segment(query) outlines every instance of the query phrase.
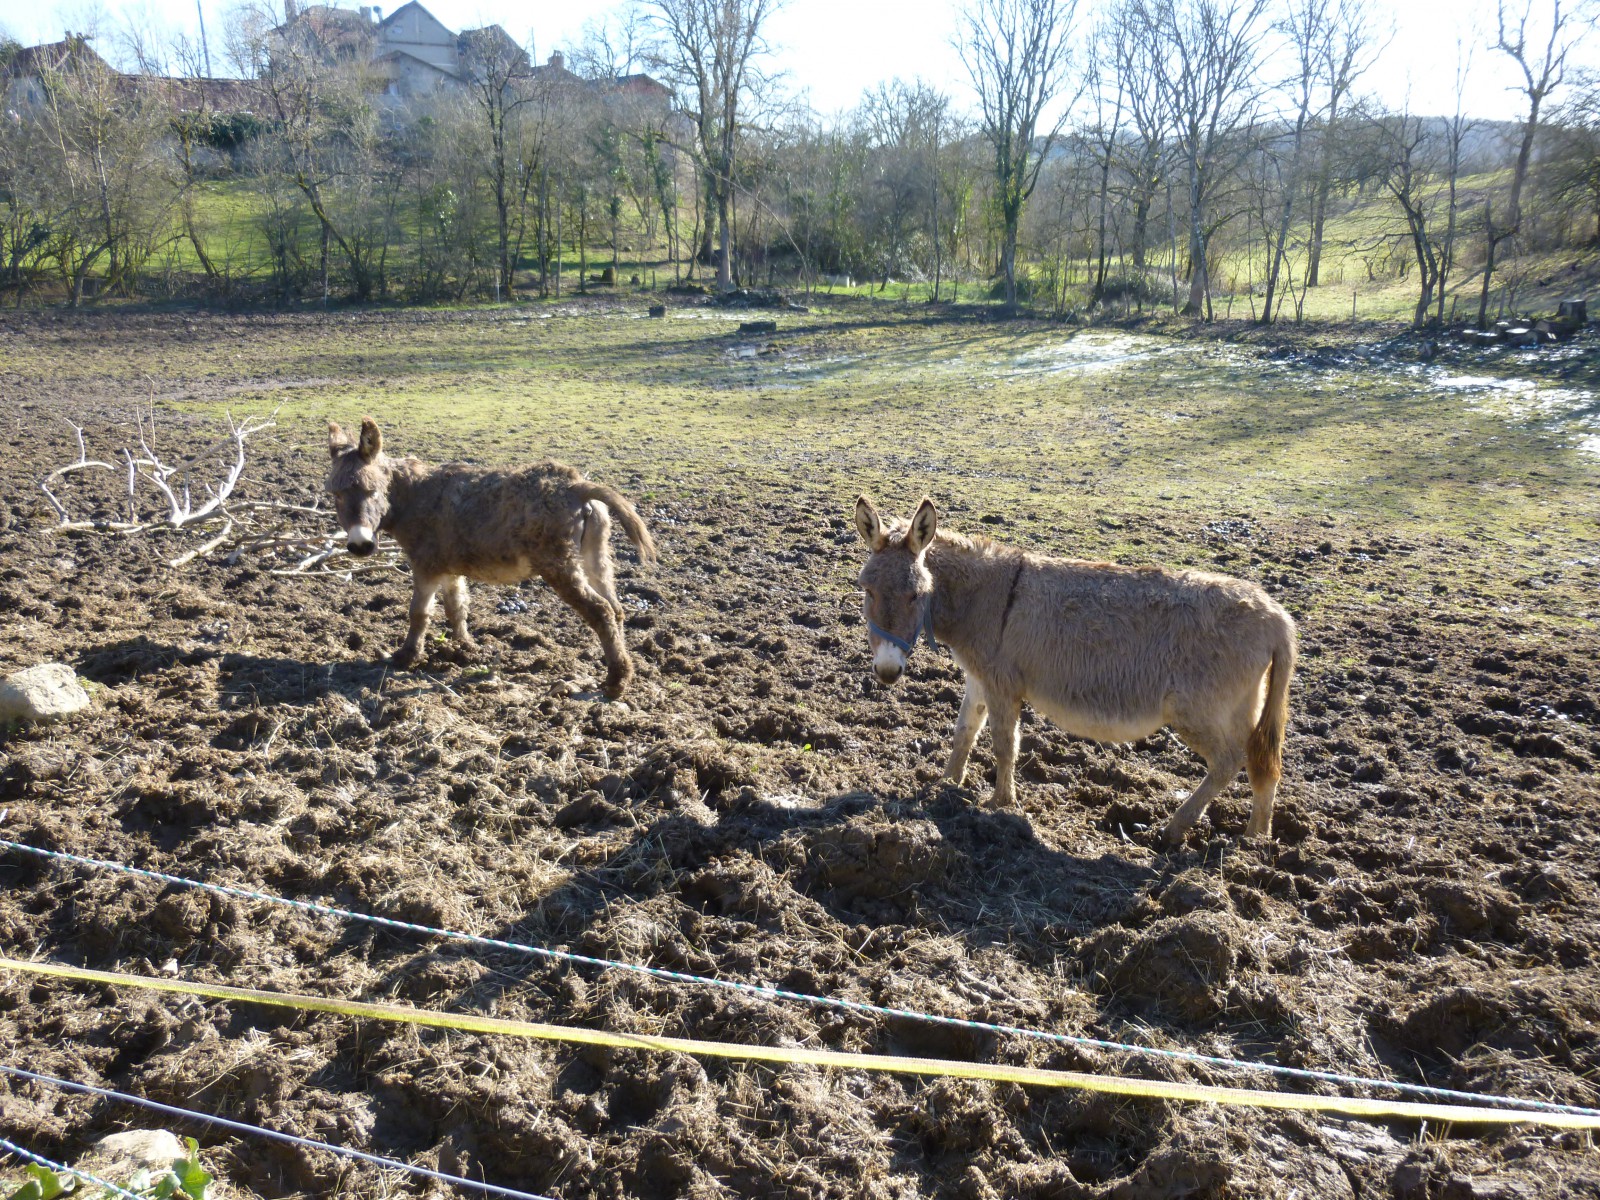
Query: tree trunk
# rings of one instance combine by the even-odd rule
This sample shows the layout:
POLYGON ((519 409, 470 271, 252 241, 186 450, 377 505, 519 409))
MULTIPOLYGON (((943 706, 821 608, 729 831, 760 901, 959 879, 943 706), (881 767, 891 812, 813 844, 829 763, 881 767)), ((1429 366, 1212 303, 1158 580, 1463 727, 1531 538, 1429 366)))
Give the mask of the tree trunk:
POLYGON ((709 267, 715 259, 715 240, 714 214, 718 211, 717 190, 711 173, 708 169, 703 176, 701 201, 703 214, 701 219, 700 246, 697 258, 701 264, 709 267))
POLYGON ((1497 248, 1500 239, 1496 234, 1493 223, 1491 201, 1485 200, 1485 226, 1487 242, 1486 259, 1483 272, 1479 308, 1477 318, 1477 329, 1482 330, 1488 329, 1487 314, 1487 307, 1497 248))
POLYGON ((1206 241, 1202 221, 1197 173, 1191 172, 1189 249, 1190 255, 1190 285, 1188 298, 1181 311, 1185 315, 1206 317, 1209 297, 1209 280, 1206 259, 1206 241))
POLYGON ((1149 193, 1141 192, 1135 203, 1132 236, 1132 264, 1135 270, 1142 271, 1147 265, 1148 220, 1153 198, 1149 193))
POLYGON ((1017 304, 1016 266, 1015 259, 1015 232, 1008 219, 1001 249, 1001 267, 1004 285, 1004 303, 1009 308, 1014 308, 1017 304))
POLYGON ((1107 145, 1101 163, 1097 239, 1097 270, 1090 301, 1091 305, 1099 303, 1104 296, 1107 273, 1107 218, 1111 148, 1107 145))
POLYGON ((1307 288, 1318 287, 1320 283, 1320 261, 1322 254, 1327 210, 1331 194, 1332 164, 1331 146, 1337 122, 1338 98, 1334 97, 1331 104, 1322 142, 1322 152, 1316 192, 1313 202, 1311 238, 1306 279, 1307 288))
POLYGON ((539 191, 539 207, 537 229, 537 249, 540 271, 540 298, 548 297, 549 291, 549 243, 548 168, 547 164, 541 168, 539 191))
POLYGON ((733 289, 731 220, 729 188, 725 179, 718 184, 716 202, 718 246, 717 279, 718 290, 725 292, 733 289))

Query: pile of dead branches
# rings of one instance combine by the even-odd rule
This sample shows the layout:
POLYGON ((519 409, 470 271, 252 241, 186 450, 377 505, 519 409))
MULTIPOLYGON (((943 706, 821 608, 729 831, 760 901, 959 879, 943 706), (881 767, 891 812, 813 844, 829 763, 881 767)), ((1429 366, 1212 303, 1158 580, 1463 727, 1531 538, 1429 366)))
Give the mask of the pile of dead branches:
POLYGON ((320 500, 307 505, 271 500, 244 500, 234 495, 247 466, 246 442, 252 436, 276 427, 275 415, 238 421, 226 414, 228 434, 178 462, 166 462, 156 451, 157 419, 153 403, 135 410, 136 446, 121 446, 116 462, 90 458, 84 427, 68 420, 77 441, 77 459, 46 474, 39 486, 58 516, 57 532, 129 536, 172 532, 190 534, 181 553, 163 560, 177 568, 218 553, 231 565, 248 556, 263 558, 273 573, 296 575, 323 573, 347 576, 357 571, 394 568, 399 560, 394 550, 358 562, 346 554, 344 536, 320 500), (69 477, 91 471, 107 471, 125 479, 125 491, 118 496, 119 515, 74 516, 63 496, 69 477))

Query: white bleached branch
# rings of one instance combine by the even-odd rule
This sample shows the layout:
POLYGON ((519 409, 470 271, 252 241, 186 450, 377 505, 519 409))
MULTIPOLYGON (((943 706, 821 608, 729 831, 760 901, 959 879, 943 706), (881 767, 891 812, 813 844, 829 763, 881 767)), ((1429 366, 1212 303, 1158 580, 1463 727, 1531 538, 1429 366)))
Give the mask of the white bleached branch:
POLYGON ((39 483, 58 518, 57 530, 109 534, 152 534, 210 527, 208 539, 165 561, 178 569, 221 551, 223 563, 234 566, 248 556, 266 560, 273 575, 349 575, 359 571, 398 568, 399 556, 392 548, 359 564, 345 558, 344 535, 331 526, 329 513, 318 500, 308 504, 274 500, 239 500, 234 495, 247 466, 247 440, 275 424, 276 411, 266 418, 237 420, 227 414, 228 434, 176 464, 164 461, 157 447, 157 422, 153 401, 135 410, 135 445, 121 448, 118 463, 89 459, 84 428, 70 422, 78 443, 78 459, 49 473, 39 483), (74 517, 59 491, 61 481, 73 473, 99 469, 126 475, 128 521, 74 517), (150 512, 151 488, 164 512, 150 512), (208 468, 221 473, 206 480, 201 474, 208 468), (219 451, 229 452, 219 463, 219 451))

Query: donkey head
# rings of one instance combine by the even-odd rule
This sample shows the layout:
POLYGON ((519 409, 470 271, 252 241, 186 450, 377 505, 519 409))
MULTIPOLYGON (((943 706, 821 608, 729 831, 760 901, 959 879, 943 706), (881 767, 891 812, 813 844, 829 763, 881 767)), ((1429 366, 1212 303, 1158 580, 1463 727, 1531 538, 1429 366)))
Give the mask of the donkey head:
POLYGON ((329 424, 329 449, 333 464, 325 485, 334 500, 337 520, 347 535, 347 547, 351 554, 364 557, 374 552, 378 533, 388 512, 391 461, 382 451, 382 434, 374 420, 368 417, 363 419, 358 437, 353 439, 335 422, 329 424))
POLYGON ((934 540, 939 515, 932 501, 924 497, 907 525, 897 522, 885 527, 872 503, 863 495, 856 502, 854 523, 871 553, 858 578, 864 592, 863 608, 876 677, 886 685, 898 680, 917 641, 924 633, 932 644, 931 611, 933 580, 925 561, 927 548, 934 540))

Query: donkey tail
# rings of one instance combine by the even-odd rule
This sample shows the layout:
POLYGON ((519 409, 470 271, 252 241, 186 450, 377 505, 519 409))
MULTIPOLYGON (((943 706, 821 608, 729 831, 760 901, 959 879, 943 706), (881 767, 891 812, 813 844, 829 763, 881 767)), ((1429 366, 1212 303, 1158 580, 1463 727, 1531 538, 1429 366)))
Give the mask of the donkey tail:
POLYGON ((612 511, 629 539, 636 547, 643 562, 655 562, 658 558, 655 543, 643 521, 631 502, 613 488, 586 480, 581 480, 574 486, 574 491, 585 500, 602 502, 612 511))
POLYGON ((1274 784, 1281 776, 1282 747, 1285 738, 1288 710, 1288 692, 1297 654, 1293 625, 1286 619, 1269 664, 1266 700, 1256 726, 1250 735, 1247 744, 1247 765, 1252 783, 1259 778, 1270 779, 1274 784))

